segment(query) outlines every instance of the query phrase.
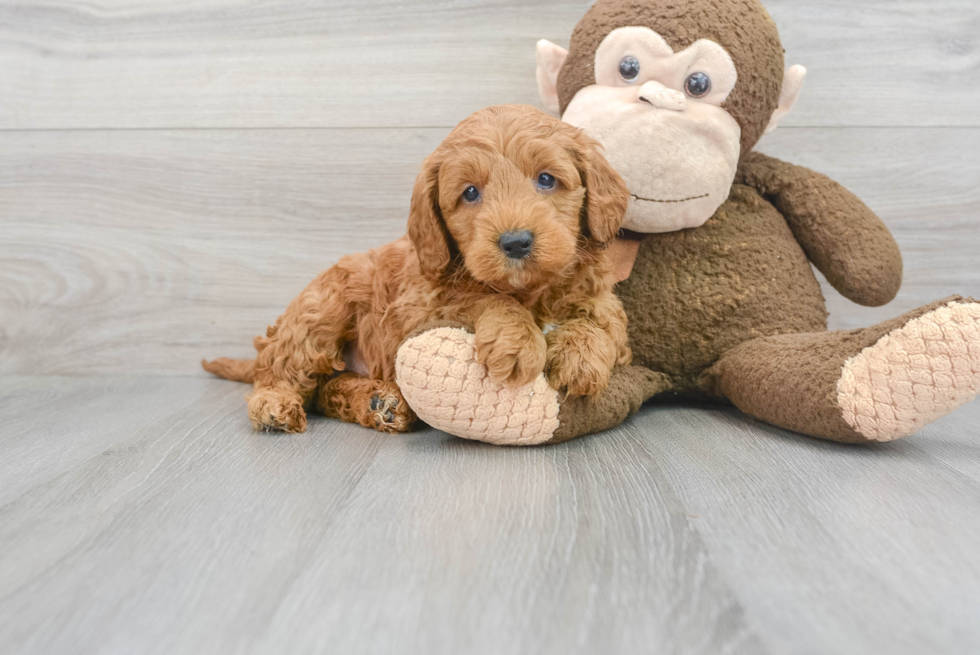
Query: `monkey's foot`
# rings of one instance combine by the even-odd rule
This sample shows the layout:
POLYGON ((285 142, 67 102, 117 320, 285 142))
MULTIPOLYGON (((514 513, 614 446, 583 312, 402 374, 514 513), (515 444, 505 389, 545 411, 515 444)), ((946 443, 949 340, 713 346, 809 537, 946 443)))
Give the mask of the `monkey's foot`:
POLYGON ((402 393, 421 419, 433 427, 462 438, 500 445, 535 445, 550 441, 558 427, 559 400, 557 392, 551 388, 543 374, 522 387, 510 388, 491 380, 486 369, 476 361, 476 340, 474 334, 461 328, 440 327, 409 338, 400 347, 396 360, 396 376, 402 393))
POLYGON ((871 440, 885 442, 908 436, 977 397, 980 392, 980 303, 968 301, 950 303, 912 320, 890 333, 846 362, 837 387, 837 398, 844 420, 857 432, 871 440))
POLYGON ((419 417, 431 426, 462 438, 499 445, 524 446, 559 443, 614 427, 638 410, 647 399, 671 387, 668 376, 641 367, 619 366, 614 368, 607 389, 596 399, 580 396, 572 396, 559 400, 559 393, 550 386, 544 374, 521 388, 509 388, 494 382, 475 358, 475 336, 467 330, 453 326, 439 326, 408 338, 400 347, 396 360, 396 373, 401 391, 419 417))

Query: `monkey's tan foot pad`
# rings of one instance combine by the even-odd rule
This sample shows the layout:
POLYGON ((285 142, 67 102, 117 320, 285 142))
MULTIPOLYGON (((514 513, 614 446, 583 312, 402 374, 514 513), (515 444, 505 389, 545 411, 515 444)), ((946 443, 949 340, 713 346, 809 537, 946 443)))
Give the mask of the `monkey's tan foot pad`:
POLYGON ((396 359, 397 382, 403 395, 419 418, 431 426, 461 438, 499 445, 527 446, 540 444, 550 440, 559 426, 558 417, 560 406, 557 392, 550 387, 543 374, 532 382, 520 388, 508 388, 491 380, 483 367, 475 361, 475 336, 462 328, 440 327, 407 339, 399 349, 396 359))
POLYGON ((416 419, 415 415, 403 397, 394 391, 380 391, 372 395, 370 401, 370 420, 377 431, 387 433, 404 433, 410 431, 416 419))
POLYGON ((980 387, 980 302, 954 302, 914 319, 888 334, 845 363, 837 388, 837 399, 845 421, 856 431, 871 440, 885 442, 908 436, 977 397, 980 387))

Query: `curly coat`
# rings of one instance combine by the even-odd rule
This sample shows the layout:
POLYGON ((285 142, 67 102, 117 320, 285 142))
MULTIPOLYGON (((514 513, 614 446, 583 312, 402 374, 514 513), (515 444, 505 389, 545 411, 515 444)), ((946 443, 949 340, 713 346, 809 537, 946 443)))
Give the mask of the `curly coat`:
POLYGON ((254 382, 255 389, 247 404, 253 426, 301 433, 306 427, 305 407, 312 404, 326 414, 387 432, 408 431, 415 417, 395 384, 395 357, 399 345, 414 330, 435 320, 454 321, 475 328, 478 358, 494 380, 520 387, 547 370, 551 385, 574 395, 597 396, 606 388, 613 365, 629 363, 626 316, 612 289, 614 280, 605 248, 617 236, 630 198, 624 182, 601 154, 597 143, 580 131, 531 107, 501 106, 482 110, 463 121, 424 163, 413 190, 407 236, 369 253, 348 256, 317 277, 290 305, 263 337, 256 337, 257 358, 253 361, 221 359, 203 363, 206 370, 224 378, 254 382), (518 262, 502 253, 500 235, 516 230, 532 232, 534 240, 530 256, 518 262), (346 373, 345 354, 358 349, 369 376, 346 373), (553 190, 544 190, 533 182, 545 171, 557 180, 553 190), (480 190, 478 202, 468 202, 462 195, 471 186, 480 190), (557 326, 545 336, 542 328, 557 326))

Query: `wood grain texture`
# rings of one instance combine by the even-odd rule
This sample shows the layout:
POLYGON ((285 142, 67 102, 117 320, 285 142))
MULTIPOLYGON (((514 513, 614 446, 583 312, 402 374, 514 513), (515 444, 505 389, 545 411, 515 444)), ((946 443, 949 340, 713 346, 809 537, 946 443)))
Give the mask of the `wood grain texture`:
POLYGON ((404 233, 411 186, 422 159, 444 136, 443 130, 391 131, 100 132, 5 134, 11 148, 0 154, 0 202, 5 208, 0 235, 0 321, 2 372, 63 373, 85 369, 106 373, 121 365, 128 372, 192 372, 200 358, 222 352, 247 354, 252 340, 318 272, 346 254, 381 245, 404 233))
MULTIPOLYGON (((483 105, 536 102, 533 48, 538 37, 565 45, 588 1, 378 0, 284 3, 267 0, 90 0, 0 0, 0 654, 71 653, 575 653, 915 654, 980 652, 980 403, 973 403, 906 442, 866 448, 822 443, 749 421, 731 408, 652 407, 609 433, 555 447, 516 451, 463 442, 431 430, 393 437, 317 417, 304 435, 286 437, 252 433, 245 415, 245 386, 207 379, 197 366, 200 357, 251 355, 250 342, 315 274, 345 254, 383 244, 403 234, 412 183, 421 161, 459 120, 483 105)), ((781 30, 789 64, 804 63, 811 72, 799 106, 761 150, 830 175, 860 195, 892 228, 905 254, 905 286, 886 309, 857 308, 825 285, 832 327, 866 326, 954 292, 980 297, 980 5, 974 0, 765 0, 781 30)))
POLYGON ((7 435, 0 444, 0 459, 15 471, 0 480, 0 653, 323 653, 648 653, 767 653, 721 573, 709 561, 691 520, 651 458, 628 439, 598 439, 552 449, 504 449, 452 439, 432 430, 395 438, 323 418, 312 420, 308 434, 286 437, 252 432, 245 417, 242 386, 213 380, 9 378, 0 383, 0 414, 6 422, 32 422, 38 409, 25 399, 34 394, 58 398, 44 423, 7 435), (23 443, 62 439, 67 424, 78 439, 103 445, 65 466, 41 465, 23 443), (89 403, 94 391, 119 403, 107 423, 102 407, 89 403), (183 405, 188 393, 199 397, 192 408, 183 405))
POLYGON ((0 653, 323 653, 748 653, 968 653, 980 649, 980 555, 975 547, 980 533, 980 481, 976 475, 979 404, 938 423, 908 442, 866 448, 821 443, 752 422, 729 408, 653 406, 609 433, 554 447, 512 450, 457 440, 431 430, 391 437, 317 416, 305 435, 285 436, 252 432, 245 417, 242 385, 203 379, 6 377, 0 381, 0 417, 5 429, 0 444, 0 653))
MULTIPOLYGON (((340 0, 328 3, 292 3, 234 0, 152 3, 141 0, 95 0, 91 2, 0 0, 0 129, 239 127, 450 127, 476 109, 497 103, 537 103, 534 75, 534 43, 541 37, 566 45, 588 1, 538 0, 526 3, 497 0, 429 0, 421 3, 386 0, 340 0)), ((788 62, 806 65, 811 73, 801 104, 786 125, 823 126, 980 126, 980 4, 972 0, 943 0, 940 8, 929 0, 822 0, 818 2, 767 0, 766 5, 780 27, 788 62)))
MULTIPOLYGON (((444 137, 446 129, 406 130, 366 130, 29 132, 0 134, 0 365, 0 372, 24 374, 196 374, 201 357, 251 355, 251 338, 275 320, 287 304, 316 274, 346 254, 382 245, 404 233, 411 187, 420 162, 444 137)), ((833 328, 866 326, 954 293, 980 297, 980 271, 974 254, 980 249, 980 129, 828 129, 779 130, 762 143, 762 150, 831 175, 861 196, 892 228, 906 256, 905 284, 897 301, 882 309, 859 308, 827 288, 833 328)))
POLYGON ((652 408, 621 428, 659 467, 689 511, 711 555, 738 593, 747 613, 774 652, 854 654, 904 652, 969 653, 980 647, 980 554, 975 546, 980 535, 980 484, 975 474, 980 432, 980 405, 976 402, 905 441, 871 447, 850 447, 813 440, 746 419, 734 409, 652 408))

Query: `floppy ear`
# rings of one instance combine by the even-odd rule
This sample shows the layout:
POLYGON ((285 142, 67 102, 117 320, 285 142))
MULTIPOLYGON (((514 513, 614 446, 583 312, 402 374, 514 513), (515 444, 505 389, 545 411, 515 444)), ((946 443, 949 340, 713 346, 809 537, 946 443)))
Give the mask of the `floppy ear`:
POLYGON ((432 282, 438 282, 449 268, 452 258, 451 245, 452 241, 441 215, 438 200, 438 179, 440 164, 435 158, 429 157, 425 161, 415 183, 408 222, 408 235, 416 250, 423 275, 432 282))
POLYGON ((602 245, 610 243, 616 236, 623 224, 630 196, 629 190, 619 173, 615 170, 602 153, 600 144, 577 129, 576 141, 579 146, 579 165, 583 183, 586 189, 586 196, 584 208, 590 238, 602 245))
POLYGON ((568 55, 568 51, 542 38, 536 45, 536 59, 537 65, 536 76, 540 98, 547 109, 554 114, 559 114, 559 101, 557 87, 557 81, 559 73, 568 55))

